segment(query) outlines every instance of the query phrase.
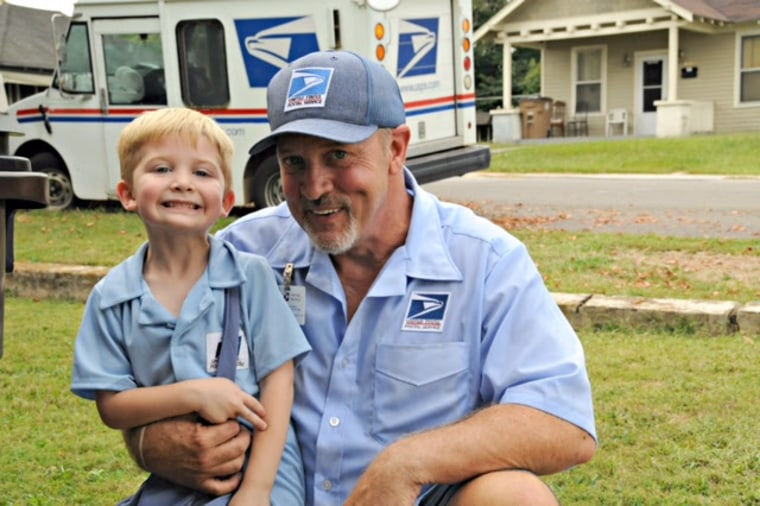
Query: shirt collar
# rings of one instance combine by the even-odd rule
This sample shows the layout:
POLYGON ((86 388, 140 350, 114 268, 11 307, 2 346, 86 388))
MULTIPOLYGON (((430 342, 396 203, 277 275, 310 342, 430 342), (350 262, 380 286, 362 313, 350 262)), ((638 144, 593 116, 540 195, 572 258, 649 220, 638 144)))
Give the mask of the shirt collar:
MULTIPOLYGON (((147 241, 139 247, 136 253, 112 269, 101 282, 102 289, 100 307, 104 309, 141 296, 144 290, 142 271, 148 247, 147 241)), ((246 278, 238 259, 238 252, 228 243, 213 236, 209 235, 210 250, 209 261, 206 273, 210 287, 222 289, 241 284, 246 278)))

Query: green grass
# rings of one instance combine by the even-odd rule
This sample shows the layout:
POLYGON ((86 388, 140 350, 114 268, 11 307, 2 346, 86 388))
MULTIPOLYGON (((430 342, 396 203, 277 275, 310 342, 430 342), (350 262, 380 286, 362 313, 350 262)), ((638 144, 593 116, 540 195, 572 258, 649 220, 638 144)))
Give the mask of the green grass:
POLYGON ((527 228, 512 231, 515 235, 526 243, 550 290, 554 292, 583 293, 636 296, 654 298, 670 298, 716 300, 732 300, 744 303, 760 299, 760 250, 756 240, 679 238, 644 235, 574 233, 527 228))
POLYGON ((141 475, 130 462, 118 432, 106 428, 100 421, 94 403, 79 399, 69 392, 74 342, 83 310, 83 304, 54 301, 34 302, 30 300, 6 298, 5 317, 4 354, 0 362, 0 425, 0 446, 2 450, 2 471, 0 475, 0 505, 57 505, 113 504, 138 488, 141 475))
MULTIPOLYGON (((57 263, 79 265, 95 265, 112 266, 129 256, 147 239, 144 227, 137 214, 118 210, 93 209, 58 211, 44 210, 20 211, 16 213, 14 236, 15 255, 16 261, 24 262, 57 263)), ((214 231, 230 222, 233 218, 226 218, 219 221, 214 231)))
POLYGON ((591 463, 551 477, 550 481, 566 504, 623 505, 760 505, 760 427, 757 416, 760 352, 758 344, 740 337, 710 338, 698 335, 666 335, 621 331, 582 334, 594 394, 600 445, 597 455, 591 463))
POLYGON ((514 173, 573 173, 596 174, 622 173, 635 174, 671 174, 676 173, 710 175, 759 176, 760 172, 758 161, 758 147, 760 143, 760 132, 727 135, 707 135, 676 138, 581 139, 577 142, 559 143, 542 143, 528 142, 511 145, 494 145, 490 171, 514 173))
MULTIPOLYGON (((547 478, 566 505, 709 505, 760 505, 760 433, 757 415, 757 388, 760 383, 760 344, 739 336, 713 337, 698 334, 644 333, 621 329, 581 333, 594 392, 600 447, 591 463, 547 478)), ((113 504, 135 491, 144 476, 129 460, 118 433, 102 426, 93 403, 81 400, 69 392, 73 345, 83 308, 82 304, 60 301, 7 298, 6 307, 4 356, 0 361, 0 442, 2 461, 0 505, 113 504)))

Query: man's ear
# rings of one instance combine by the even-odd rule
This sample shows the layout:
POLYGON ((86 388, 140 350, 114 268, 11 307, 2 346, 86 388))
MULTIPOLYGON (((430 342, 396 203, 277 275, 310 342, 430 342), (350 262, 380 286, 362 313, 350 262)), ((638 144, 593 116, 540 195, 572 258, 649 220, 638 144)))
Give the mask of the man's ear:
POLYGON ((116 188, 118 197, 124 209, 128 211, 137 211, 137 203, 135 199, 131 189, 126 181, 122 180, 121 179, 116 188))
POLYGON ((406 125, 401 125, 392 130, 391 135, 391 173, 403 171, 406 162, 406 158, 411 137, 411 129, 406 125))
POLYGON ((234 206, 235 202, 235 196, 234 191, 230 189, 231 190, 227 190, 222 200, 223 216, 228 216, 234 206))

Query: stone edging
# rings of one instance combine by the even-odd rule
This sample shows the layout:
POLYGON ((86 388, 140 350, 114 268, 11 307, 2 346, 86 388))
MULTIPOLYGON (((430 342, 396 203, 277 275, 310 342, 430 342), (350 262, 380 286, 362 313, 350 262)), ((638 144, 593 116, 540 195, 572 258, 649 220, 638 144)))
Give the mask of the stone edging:
MULTIPOLYGON (((576 330, 619 326, 643 328, 688 329, 700 329, 712 335, 724 335, 739 332, 748 336, 760 336, 760 302, 752 302, 744 305, 729 301, 712 301, 669 299, 653 299, 634 297, 581 294, 553 293, 555 301, 576 330)), ((40 299, 49 298, 59 298, 85 302, 94 284, 108 272, 108 267, 75 266, 67 265, 16 262, 14 272, 5 274, 5 290, 8 295, 40 299)))

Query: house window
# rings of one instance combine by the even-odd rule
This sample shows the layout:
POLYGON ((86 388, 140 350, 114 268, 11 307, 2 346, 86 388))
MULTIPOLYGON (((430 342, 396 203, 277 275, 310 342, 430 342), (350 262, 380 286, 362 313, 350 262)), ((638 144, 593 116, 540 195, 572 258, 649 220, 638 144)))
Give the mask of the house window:
POLYGON ((585 107, 586 112, 601 112, 603 85, 602 78, 603 74, 604 50, 601 46, 591 48, 579 48, 574 50, 574 75, 575 97, 575 111, 579 112, 579 105, 585 107))
POLYGON ((740 102, 755 102, 760 101, 760 35, 753 35, 741 37, 740 76, 740 102))

